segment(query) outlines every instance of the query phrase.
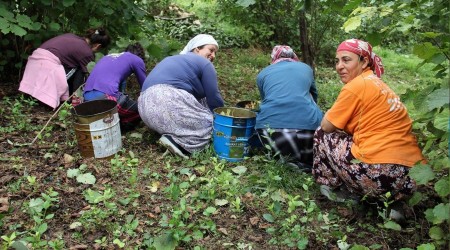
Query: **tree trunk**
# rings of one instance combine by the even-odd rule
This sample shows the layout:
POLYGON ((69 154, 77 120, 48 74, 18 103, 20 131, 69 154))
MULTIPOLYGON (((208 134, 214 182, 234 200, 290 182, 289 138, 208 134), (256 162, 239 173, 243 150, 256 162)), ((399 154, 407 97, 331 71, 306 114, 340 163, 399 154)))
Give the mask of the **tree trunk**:
POLYGON ((301 9, 299 15, 299 25, 300 37, 301 47, 303 62, 311 66, 315 76, 314 57, 313 53, 310 53, 314 50, 310 47, 313 45, 309 42, 308 34, 307 23, 305 12, 305 9, 301 9))

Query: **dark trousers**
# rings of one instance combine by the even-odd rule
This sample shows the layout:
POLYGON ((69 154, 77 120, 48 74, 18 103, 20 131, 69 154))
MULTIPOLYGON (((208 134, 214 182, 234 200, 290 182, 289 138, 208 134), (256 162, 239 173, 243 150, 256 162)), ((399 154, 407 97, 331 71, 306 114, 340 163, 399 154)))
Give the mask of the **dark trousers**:
POLYGON ((69 95, 72 95, 85 81, 85 73, 83 73, 81 69, 77 68, 71 68, 65 67, 64 66, 67 79, 69 90, 69 95))

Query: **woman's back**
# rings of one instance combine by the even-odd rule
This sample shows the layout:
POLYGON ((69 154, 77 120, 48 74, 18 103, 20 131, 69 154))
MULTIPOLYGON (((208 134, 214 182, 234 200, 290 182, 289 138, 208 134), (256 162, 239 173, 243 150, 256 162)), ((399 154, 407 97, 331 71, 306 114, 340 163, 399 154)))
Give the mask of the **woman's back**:
POLYGON ((280 62, 271 65, 262 70, 258 75, 257 80, 258 87, 260 91, 262 101, 260 105, 260 111, 257 117, 256 128, 279 128, 302 129, 315 130, 320 124, 322 117, 322 113, 314 101, 311 92, 316 93, 312 69, 306 64, 299 62, 280 62))

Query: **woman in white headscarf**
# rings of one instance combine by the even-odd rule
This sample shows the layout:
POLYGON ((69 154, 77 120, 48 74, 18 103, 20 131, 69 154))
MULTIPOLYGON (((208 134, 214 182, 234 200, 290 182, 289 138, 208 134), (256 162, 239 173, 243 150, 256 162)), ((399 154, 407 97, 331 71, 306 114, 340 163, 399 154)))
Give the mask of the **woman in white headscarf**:
POLYGON ((216 71, 212 63, 219 47, 217 42, 211 35, 201 34, 191 39, 181 52, 177 55, 167 57, 157 64, 147 77, 143 85, 141 94, 138 100, 138 107, 141 118, 148 127, 162 135, 158 142, 174 154, 187 159, 192 152, 201 150, 207 146, 211 138, 213 123, 213 109, 223 106, 223 100, 219 91, 216 71))

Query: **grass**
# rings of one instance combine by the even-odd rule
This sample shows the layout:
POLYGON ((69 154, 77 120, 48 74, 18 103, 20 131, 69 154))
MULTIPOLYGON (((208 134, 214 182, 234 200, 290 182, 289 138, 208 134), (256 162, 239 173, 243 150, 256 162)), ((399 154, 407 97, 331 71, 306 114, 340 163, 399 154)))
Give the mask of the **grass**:
MULTIPOLYGON (((218 161, 211 146, 187 160, 164 154, 164 150, 155 144, 157 137, 142 125, 135 131, 122 135, 123 149, 112 159, 85 159, 80 156, 75 140, 70 113, 66 111, 61 119, 52 123, 51 128, 35 147, 24 147, 42 127, 52 112, 42 113, 42 108, 29 100, 24 102, 19 95, 14 99, 1 100, 3 108, 0 126, 10 128, 0 136, 12 142, 1 144, 0 156, 2 160, 0 181, 3 187, 0 191, 1 206, 7 205, 7 210, 0 210, 0 246, 2 250, 18 241, 26 242, 32 249, 66 249, 78 245, 101 249, 173 249, 177 246, 184 249, 336 249, 340 246, 364 247, 371 249, 383 249, 415 246, 431 240, 414 227, 424 224, 424 203, 414 207, 415 217, 404 225, 401 232, 384 226, 388 221, 383 215, 383 207, 367 207, 329 202, 319 195, 318 188, 310 174, 296 172, 269 155, 257 154, 241 162, 235 163, 218 161), (30 117, 28 129, 23 129, 24 117, 30 117)), ((259 98, 255 80, 259 71, 269 63, 269 52, 252 48, 243 49, 219 50, 215 64, 219 78, 220 88, 227 105, 234 106, 237 101, 259 98)), ((332 68, 318 68, 316 80, 319 90, 319 103, 324 111, 332 104, 341 86, 332 68)), ((403 68, 408 63, 390 64, 395 58, 395 53, 386 50, 387 79, 392 79, 392 84, 400 84, 395 73, 404 71, 412 75, 411 69, 403 68)), ((401 59, 412 64, 417 60, 397 55, 401 59)), ((420 73, 421 81, 434 80, 420 73)))

